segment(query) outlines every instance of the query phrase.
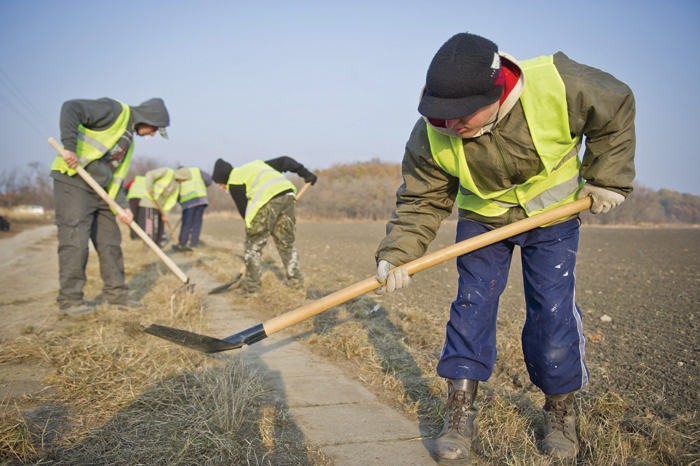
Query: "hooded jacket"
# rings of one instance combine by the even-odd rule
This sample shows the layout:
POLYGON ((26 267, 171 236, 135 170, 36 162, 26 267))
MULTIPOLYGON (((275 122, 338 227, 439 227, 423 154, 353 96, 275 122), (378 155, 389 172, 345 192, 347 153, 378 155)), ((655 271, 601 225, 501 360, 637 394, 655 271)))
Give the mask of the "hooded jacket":
MULTIPOLYGON (((114 124, 122 110, 122 106, 118 101, 108 98, 102 98, 96 100, 78 99, 66 101, 62 106, 60 120, 61 140, 65 149, 75 152, 77 145, 78 129, 80 125, 92 130, 101 131, 108 129, 114 124)), ((146 101, 137 106, 130 106, 130 119, 125 133, 117 144, 118 150, 125 153, 132 144, 136 124, 143 123, 159 127, 169 126, 169 114, 162 99, 154 98, 146 101)), ((105 160, 99 159, 88 164, 84 169, 105 189, 112 179, 112 170, 105 160)), ((89 192, 94 191, 80 176, 70 176, 54 169, 50 174, 55 180, 76 186, 89 192)), ((121 189, 115 200, 125 209, 128 205, 125 196, 125 190, 121 189)))
MULTIPOLYGON (((629 87, 609 74, 588 66, 579 64, 560 52, 554 55, 554 63, 565 85, 570 131, 575 134, 585 136, 585 147, 580 174, 587 182, 628 196, 634 176, 635 133, 634 128, 635 103, 633 94, 629 87)), ((427 124, 444 134, 458 135, 444 126, 444 121, 421 118, 415 125, 407 143, 402 164, 403 183, 397 192, 397 211, 387 226, 387 235, 378 248, 375 259, 400 265, 422 256, 435 236, 441 223, 452 211, 459 186, 459 179, 448 174, 439 167, 433 158, 427 132, 427 124)), ((497 117, 477 136, 463 139, 465 157, 477 187, 486 191, 496 191, 510 188, 529 179, 541 171, 543 167, 531 138, 519 98, 526 84, 522 70, 515 59, 501 52, 502 64, 509 74, 497 117)), ((495 228, 526 218, 526 212, 520 207, 511 207, 505 214, 495 217, 484 217, 470 211, 459 209, 460 220, 478 221, 495 228)))

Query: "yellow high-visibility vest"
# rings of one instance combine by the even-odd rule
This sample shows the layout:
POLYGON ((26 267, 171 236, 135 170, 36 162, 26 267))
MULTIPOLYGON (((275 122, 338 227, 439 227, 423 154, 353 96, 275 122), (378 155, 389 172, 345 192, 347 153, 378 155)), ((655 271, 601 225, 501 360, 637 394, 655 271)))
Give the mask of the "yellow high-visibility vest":
POLYGON ((152 191, 153 189, 153 198, 161 207, 165 211, 170 211, 176 204, 179 193, 180 183, 172 183, 174 178, 174 170, 169 168, 168 167, 166 174, 154 181, 152 191), (165 198, 164 202, 161 198, 165 198))
MULTIPOLYGON (((130 107, 120 102, 122 106, 122 111, 112 126, 102 131, 95 131, 80 125, 78 129, 78 139, 76 149, 76 154, 82 166, 86 166, 90 162, 104 156, 119 140, 127 130, 130 117, 130 107)), ((109 196, 115 199, 128 171, 134 147, 133 140, 125 157, 114 173, 112 179, 106 189, 109 196)), ((58 156, 54 161, 51 169, 73 176, 77 173, 75 169, 70 169, 62 157, 58 156)))
POLYGON ((428 125, 428 134, 433 158, 442 169, 460 180, 460 189, 456 199, 460 208, 488 217, 503 215, 510 207, 521 206, 529 216, 537 214, 574 201, 577 193, 584 181, 579 174, 581 163, 578 156, 581 135, 570 135, 565 86, 554 64, 552 56, 544 56, 521 62, 525 75, 525 87, 520 99, 533 142, 544 168, 541 172, 521 184, 508 189, 493 191, 480 190, 474 182, 465 157, 463 142, 461 138, 444 135, 428 125))
POLYGON ((253 219, 262 206, 263 206, 275 196, 280 193, 287 190, 291 190, 296 194, 296 189, 294 185, 278 171, 274 169, 262 161, 257 160, 233 169, 231 172, 227 185, 245 185, 248 201, 245 216, 246 227, 250 228, 253 219))
POLYGON ((198 168, 189 168, 191 175, 191 179, 182 181, 180 184, 180 197, 179 201, 181 204, 193 199, 200 198, 207 198, 207 192, 206 185, 198 168))
POLYGON ((145 176, 136 176, 133 182, 130 187, 126 197, 127 200, 134 199, 140 199, 148 195, 146 185, 146 181, 145 176))

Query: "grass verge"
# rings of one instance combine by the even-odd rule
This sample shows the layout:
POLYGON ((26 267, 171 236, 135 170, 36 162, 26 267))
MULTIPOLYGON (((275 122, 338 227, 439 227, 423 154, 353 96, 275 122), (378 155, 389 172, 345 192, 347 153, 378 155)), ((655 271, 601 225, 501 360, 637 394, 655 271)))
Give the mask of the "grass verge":
MULTIPOLYGON (((257 465, 280 464, 321 465, 327 463, 321 454, 307 446, 295 432, 286 411, 264 401, 265 391, 256 372, 234 355, 206 356, 143 334, 136 337, 123 329, 134 327, 133 322, 155 322, 207 334, 207 323, 199 291, 181 294, 172 294, 181 283, 154 261, 153 255, 143 253, 140 240, 122 244, 127 258, 126 271, 131 290, 146 306, 132 311, 119 311, 100 304, 95 314, 86 319, 51 328, 37 326, 0 345, 0 365, 43 364, 52 367, 46 381, 55 389, 18 399, 2 401, 0 405, 0 464, 92 465, 97 464, 124 465, 217 465, 224 464, 257 465)), ((99 280, 90 279, 85 289, 87 297, 100 301, 99 280)), ((100 277, 96 257, 91 257, 87 272, 88 277, 100 277)))

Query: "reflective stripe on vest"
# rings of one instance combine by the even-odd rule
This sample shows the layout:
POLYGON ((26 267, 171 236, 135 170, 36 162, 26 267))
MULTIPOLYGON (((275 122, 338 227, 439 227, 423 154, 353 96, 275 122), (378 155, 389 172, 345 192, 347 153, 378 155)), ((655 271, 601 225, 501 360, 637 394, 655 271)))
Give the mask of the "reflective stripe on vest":
POLYGON ((179 202, 184 203, 190 200, 198 198, 207 198, 207 192, 206 185, 198 168, 189 168, 192 177, 190 180, 186 180, 180 183, 180 197, 179 202))
POLYGON ((177 202, 177 198, 179 194, 179 183, 175 182, 173 184, 174 176, 174 170, 169 168, 168 167, 166 174, 154 181, 153 188, 153 198, 161 207, 165 211, 171 210, 177 202), (163 193, 167 196, 163 202, 163 193))
POLYGON ((296 194, 296 189, 294 185, 279 172, 259 159, 232 170, 228 181, 228 185, 238 185, 245 184, 248 202, 245 214, 246 227, 250 228, 252 221, 259 210, 276 195, 287 190, 291 190, 296 194))
POLYGON ((145 176, 136 176, 130 188, 126 197, 127 200, 134 199, 140 199, 147 195, 146 182, 145 176))
MULTIPOLYGON (((119 140, 123 134, 127 131, 130 118, 130 107, 120 102, 123 110, 112 125, 104 131, 96 131, 86 128, 82 124, 78 128, 76 154, 81 164, 85 166, 90 162, 104 156, 119 140)), ((107 186, 106 191, 113 200, 119 191, 128 170, 134 146, 133 140, 126 155, 113 175, 113 179, 107 186)), ((69 168, 63 158, 59 156, 53 162, 51 169, 73 176, 77 173, 74 169, 69 168)))
POLYGON ((522 184, 498 191, 480 190, 475 184, 466 161, 462 138, 446 136, 428 125, 428 135, 434 160, 444 171, 460 179, 460 188, 457 198, 458 206, 487 217, 503 215, 510 207, 521 206, 529 216, 573 201, 577 191, 583 183, 579 173, 581 163, 578 157, 581 140, 580 136, 571 137, 568 118, 565 87, 550 55, 520 62, 525 74, 525 87, 520 99, 533 143, 544 167, 542 171, 522 184))

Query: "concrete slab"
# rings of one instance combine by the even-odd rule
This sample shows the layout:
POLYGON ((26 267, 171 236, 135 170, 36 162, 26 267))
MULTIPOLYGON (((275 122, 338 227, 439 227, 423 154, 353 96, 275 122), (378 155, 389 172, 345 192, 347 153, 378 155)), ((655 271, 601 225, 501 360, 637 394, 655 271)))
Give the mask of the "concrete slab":
MULTIPOLYGON (((341 369, 313 354, 287 333, 283 331, 259 342, 236 351, 236 355, 256 367, 262 377, 268 402, 285 404, 308 444, 321 447, 324 453, 336 466, 375 465, 420 466, 437 464, 431 457, 434 441, 421 431, 417 422, 411 421, 395 410, 377 401, 376 397, 358 381, 349 376, 341 369)), ((261 323, 254 312, 246 310, 245 305, 237 303, 235 307, 225 301, 231 299, 225 295, 204 296, 206 312, 218 334, 232 334, 261 323)), ((199 274, 198 279, 212 288, 219 284, 199 274)))
POLYGON ((328 446, 322 448, 323 453, 333 459, 334 466, 353 466, 360 465, 369 466, 373 465, 390 466, 430 466, 438 463, 430 456, 433 449, 434 439, 417 439, 413 440, 394 442, 377 442, 328 446))
POLYGON ((254 358, 246 359, 247 362, 260 368, 263 373, 264 379, 267 372, 275 372, 278 377, 286 378, 316 376, 320 374, 343 374, 342 370, 331 364, 322 361, 314 360, 310 354, 304 355, 302 355, 279 358, 270 357, 269 359, 254 358))
POLYGON ((332 405, 356 403, 372 403, 376 401, 376 397, 359 383, 347 380, 343 374, 317 375, 316 376, 283 378, 274 376, 264 379, 270 384, 266 387, 285 397, 287 405, 291 407, 302 407, 332 405))
POLYGON ((367 442, 416 438, 421 436, 418 427, 397 412, 385 405, 377 403, 337 405, 315 407, 305 407, 291 408, 290 412, 298 422, 300 429, 313 443, 319 446, 367 442))

